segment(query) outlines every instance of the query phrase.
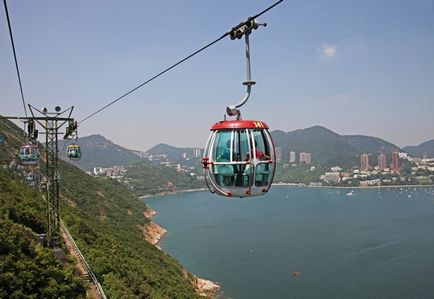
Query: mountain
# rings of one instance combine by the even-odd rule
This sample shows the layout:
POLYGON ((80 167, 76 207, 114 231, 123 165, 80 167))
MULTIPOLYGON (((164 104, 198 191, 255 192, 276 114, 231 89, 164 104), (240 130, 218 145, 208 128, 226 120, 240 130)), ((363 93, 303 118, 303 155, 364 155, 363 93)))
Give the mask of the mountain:
POLYGON ((281 147, 284 160, 289 160, 284 157, 289 157, 289 153, 292 149, 298 154, 301 152, 307 152, 311 153, 312 163, 327 167, 337 165, 349 167, 359 164, 359 158, 360 154, 365 153, 375 155, 380 152, 389 153, 399 148, 393 144, 376 137, 357 135, 340 135, 326 128, 319 126, 314 126, 306 129, 300 129, 286 133, 280 130, 272 131, 271 133, 276 147, 281 147))
MULTIPOLYGON (((121 165, 128 166, 144 160, 135 153, 135 152, 115 144, 111 141, 100 135, 91 135, 89 136, 80 138, 77 143, 80 145, 82 156, 79 161, 71 161, 69 162, 83 170, 90 170, 94 167, 111 167, 117 165, 121 165)), ((66 155, 66 147, 63 142, 59 142, 59 148, 63 150, 62 155, 65 160, 67 160, 66 155)))
POLYGON ((417 146, 407 146, 402 149, 409 154, 414 157, 423 157, 424 153, 429 157, 434 157, 434 139, 425 142, 417 146))
MULTIPOLYGON (((63 161, 59 161, 59 174, 61 178, 61 198, 60 205, 61 217, 102 286, 108 298, 199 298, 195 290, 194 276, 190 274, 174 259, 145 240, 149 220, 144 214, 148 207, 136 197, 132 191, 116 181, 109 178, 99 178, 89 176, 76 167, 63 161)), ((82 298, 83 288, 74 270, 74 265, 64 265, 54 258, 52 251, 41 247, 38 243, 37 233, 44 231, 45 209, 46 204, 42 199, 42 193, 36 189, 31 189, 25 184, 22 176, 11 174, 7 169, 0 169, 0 271, 1 275, 0 298, 7 298, 82 298)), ((0 146, 0 161, 7 166, 16 157, 17 146, 25 142, 22 131, 10 121, 0 120, 0 132, 8 137, 7 141, 0 146)))
POLYGON ((184 148, 180 148, 165 144, 162 143, 157 145, 146 151, 147 154, 154 155, 158 155, 163 154, 167 155, 168 159, 172 162, 187 166, 191 166, 197 168, 201 168, 200 162, 202 157, 194 157, 194 152, 195 148, 190 148, 188 147, 184 148))
POLYGON ((169 145, 167 144, 161 143, 157 145, 146 151, 146 153, 153 155, 163 154, 167 154, 168 158, 175 161, 183 158, 184 153, 186 153, 188 157, 189 156, 193 156, 194 150, 194 148, 180 148, 169 145))

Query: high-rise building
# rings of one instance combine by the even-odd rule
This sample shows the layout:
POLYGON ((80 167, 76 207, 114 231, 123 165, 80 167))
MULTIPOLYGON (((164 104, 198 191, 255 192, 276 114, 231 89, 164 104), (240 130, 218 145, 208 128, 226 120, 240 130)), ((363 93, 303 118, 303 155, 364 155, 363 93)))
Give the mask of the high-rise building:
POLYGON ((387 167, 386 156, 384 153, 380 153, 378 156, 378 166, 379 170, 383 170, 387 167))
POLYGON ((195 158, 200 158, 202 155, 202 149, 198 148, 196 148, 193 150, 193 154, 195 158))
POLYGON ((360 156, 360 161, 361 165, 360 169, 363 171, 368 171, 369 169, 369 158, 368 154, 364 153, 360 156))
POLYGON ((290 153, 290 157, 289 162, 292 163, 296 162, 296 155, 295 151, 291 151, 290 153))
POLYGON ((311 153, 306 153, 305 158, 305 162, 308 166, 309 165, 312 163, 311 158, 311 153))
POLYGON ((299 160, 301 164, 302 163, 306 161, 306 153, 304 152, 300 152, 299 156, 299 160))
POLYGON ((311 153, 303 152, 301 152, 300 155, 300 163, 304 163, 303 162, 309 165, 310 163, 311 165, 311 153))
POLYGON ((276 162, 278 163, 282 161, 282 149, 281 147, 277 147, 275 148, 276 162))
POLYGON ((392 152, 392 164, 391 166, 392 170, 397 171, 401 170, 400 169, 399 156, 399 152, 395 151, 396 152, 392 152))

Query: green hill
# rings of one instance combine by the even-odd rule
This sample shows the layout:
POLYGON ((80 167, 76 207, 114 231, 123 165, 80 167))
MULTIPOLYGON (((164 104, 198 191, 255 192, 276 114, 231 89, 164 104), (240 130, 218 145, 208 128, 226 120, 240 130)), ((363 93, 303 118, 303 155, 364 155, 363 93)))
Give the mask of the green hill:
POLYGON ((167 155, 167 159, 175 163, 180 163, 181 165, 190 166, 200 169, 202 167, 201 162, 201 157, 194 157, 194 148, 180 148, 165 144, 161 143, 157 145, 146 151, 146 153, 153 155, 159 155, 163 154, 167 155))
POLYGON ((434 139, 425 142, 417 146, 408 146, 403 148, 403 150, 409 154, 414 157, 423 157, 424 153, 428 157, 434 157, 434 139))
MULTIPOLYGON (((92 135, 80 138, 78 142, 82 152, 82 158, 78 161, 68 161, 72 164, 83 170, 91 170, 95 167, 111 167, 117 165, 121 165, 128 166, 134 164, 143 160, 143 159, 130 150, 115 144, 111 141, 100 135, 92 135)), ((62 157, 66 159, 66 146, 63 146, 63 140, 59 144, 59 149, 63 149, 62 157)))
MULTIPOLYGON (((144 226, 150 221, 143 215, 147 208, 129 189, 111 179, 90 177, 77 168, 61 160, 59 172, 61 177, 61 217, 84 255, 101 284, 107 296, 113 298, 195 298, 199 297, 196 293, 192 275, 187 273, 183 267, 175 260, 149 243, 144 238, 144 226)), ((14 133, 21 131, 10 122, 0 121, 0 131, 8 134, 8 142, 3 144, 1 160, 8 163, 16 154, 15 143, 9 141, 17 139, 17 144, 24 142, 20 136, 14 133)), ((40 196, 32 196, 33 202, 15 210, 20 211, 19 219, 31 219, 36 208, 41 215, 39 222, 39 232, 43 223, 45 206, 40 200, 40 196), (39 205, 31 206, 38 201, 39 205)), ((2 169, 1 176, 6 185, 18 184, 17 180, 2 169)), ((11 256, 16 259, 23 271, 32 271, 22 260, 20 255, 9 251, 11 256)), ((22 198, 19 190, 29 188, 25 187, 20 187, 10 192, 14 198, 22 198)), ((33 245, 25 243, 22 247, 24 251, 32 251, 33 245)), ((2 224, 0 229, 2 236, 7 235, 7 227, 2 224)), ((18 199, 12 199, 10 205, 16 204, 18 199)), ((42 264, 40 268, 49 267, 48 264, 42 264)), ((35 281, 31 276, 28 283, 35 281)), ((63 287, 58 287, 58 292, 62 291, 63 287)), ((3 200, 4 194, 2 188, 1 193, 3 200)), ((51 296, 36 296, 41 298, 51 296)))
POLYGON ((358 135, 340 135, 326 128, 319 126, 315 126, 309 128, 292 131, 287 133, 278 130, 271 133, 276 147, 282 147, 282 154, 285 162, 289 160, 289 152, 293 149, 296 153, 305 152, 310 152, 313 163, 324 167, 328 167, 336 165, 347 167, 358 165, 360 160, 359 156, 363 153, 378 154, 379 152, 390 153, 398 148, 398 147, 384 140, 374 137, 358 135))
POLYGON ((128 168, 127 172, 125 173, 125 177, 134 188, 136 194, 140 196, 148 194, 154 194, 173 191, 181 189, 202 188, 206 188, 205 182, 197 179, 191 176, 187 173, 178 173, 175 168, 166 166, 152 165, 146 162, 138 163, 128 168))

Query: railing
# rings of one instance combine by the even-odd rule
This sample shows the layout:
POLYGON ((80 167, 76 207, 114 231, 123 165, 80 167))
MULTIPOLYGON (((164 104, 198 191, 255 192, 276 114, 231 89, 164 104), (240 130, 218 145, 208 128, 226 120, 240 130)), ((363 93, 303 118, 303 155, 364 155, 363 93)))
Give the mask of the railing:
POLYGON ((78 256, 85 268, 85 269, 89 275, 89 277, 92 282, 96 287, 98 292, 102 299, 106 299, 106 297, 102 288, 96 277, 88 264, 85 259, 83 255, 72 237, 66 227, 61 220, 60 224, 62 229, 74 248, 78 256))

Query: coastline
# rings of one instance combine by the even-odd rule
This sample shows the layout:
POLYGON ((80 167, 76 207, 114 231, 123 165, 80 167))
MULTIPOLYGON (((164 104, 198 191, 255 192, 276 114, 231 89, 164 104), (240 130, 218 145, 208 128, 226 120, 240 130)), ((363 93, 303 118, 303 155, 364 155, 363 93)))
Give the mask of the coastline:
MULTIPOLYGON (((156 215, 156 211, 147 206, 147 210, 143 214, 151 221, 144 227, 142 227, 143 234, 145 239, 150 243, 156 247, 157 249, 162 250, 159 244, 162 238, 167 234, 167 230, 156 223, 152 222, 152 218, 156 215)), ((193 282, 195 286, 196 291, 199 295, 204 296, 208 298, 216 298, 216 295, 220 292, 221 288, 219 284, 212 281, 206 279, 200 278, 194 275, 194 279, 193 282)), ((186 191, 188 192, 199 191, 199 190, 186 191)))
POLYGON ((368 186, 342 186, 320 185, 311 185, 300 183, 273 183, 272 186, 288 186, 297 187, 318 188, 326 188, 347 189, 362 189, 383 188, 425 188, 434 187, 434 184, 426 185, 390 185, 368 186))
POLYGON ((174 195, 182 193, 195 192, 205 191, 209 189, 205 188, 196 188, 194 189, 183 189, 176 191, 172 191, 162 192, 154 194, 148 194, 140 196, 138 198, 143 200, 145 199, 158 197, 170 195, 174 195))

